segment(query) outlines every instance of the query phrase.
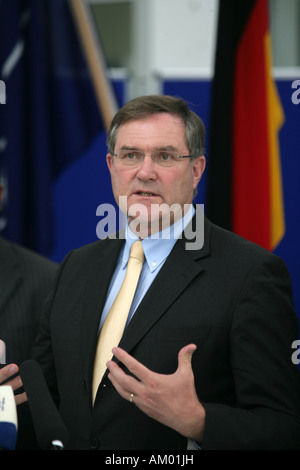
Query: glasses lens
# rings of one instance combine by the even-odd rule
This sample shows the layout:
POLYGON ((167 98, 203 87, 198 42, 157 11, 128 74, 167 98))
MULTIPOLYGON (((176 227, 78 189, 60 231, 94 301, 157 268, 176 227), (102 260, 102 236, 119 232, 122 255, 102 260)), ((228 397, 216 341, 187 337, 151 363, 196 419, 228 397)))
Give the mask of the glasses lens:
POLYGON ((129 166, 134 166, 139 164, 143 159, 143 153, 141 152, 135 151, 131 151, 129 152, 120 152, 119 157, 120 161, 121 159, 122 164, 129 166))
POLYGON ((161 166, 167 167, 175 165, 178 162, 177 157, 170 153, 170 152, 161 151, 154 154, 153 157, 156 163, 157 163, 161 166))
MULTIPOLYGON (((136 166, 140 164, 144 159, 144 155, 142 151, 121 151, 117 156, 122 165, 129 166, 136 166)), ((180 159, 181 158, 169 152, 165 151, 159 151, 152 154, 152 160, 159 165, 165 167, 175 166, 180 159)))

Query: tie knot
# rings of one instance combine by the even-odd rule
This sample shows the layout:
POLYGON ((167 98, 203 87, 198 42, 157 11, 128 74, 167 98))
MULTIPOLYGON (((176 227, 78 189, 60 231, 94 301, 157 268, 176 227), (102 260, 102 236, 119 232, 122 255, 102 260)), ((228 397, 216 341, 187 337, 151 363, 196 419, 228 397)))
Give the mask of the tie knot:
POLYGON ((143 250, 142 243, 141 241, 137 241, 132 244, 130 252, 130 258, 134 258, 138 260, 142 263, 144 262, 144 254, 143 250))

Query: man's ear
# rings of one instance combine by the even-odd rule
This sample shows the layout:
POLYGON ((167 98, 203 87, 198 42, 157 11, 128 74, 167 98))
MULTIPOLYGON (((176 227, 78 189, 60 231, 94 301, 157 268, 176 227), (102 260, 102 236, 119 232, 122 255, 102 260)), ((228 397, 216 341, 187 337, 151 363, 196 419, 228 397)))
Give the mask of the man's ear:
POLYGON ((197 157, 193 160, 194 176, 194 189, 196 188, 199 182, 200 181, 206 166, 206 160, 204 156, 202 155, 198 157, 197 157))
POLYGON ((113 157, 112 154, 108 153, 106 157, 107 165, 109 169, 110 172, 111 170, 112 161, 113 157))

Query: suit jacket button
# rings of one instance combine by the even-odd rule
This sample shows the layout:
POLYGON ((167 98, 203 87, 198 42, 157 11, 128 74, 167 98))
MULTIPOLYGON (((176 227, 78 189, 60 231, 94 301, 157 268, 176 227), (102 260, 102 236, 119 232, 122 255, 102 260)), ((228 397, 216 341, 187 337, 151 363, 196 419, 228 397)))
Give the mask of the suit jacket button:
POLYGON ((89 441, 89 445, 91 450, 96 450, 99 446, 100 444, 98 439, 96 438, 98 437, 91 437, 89 441))

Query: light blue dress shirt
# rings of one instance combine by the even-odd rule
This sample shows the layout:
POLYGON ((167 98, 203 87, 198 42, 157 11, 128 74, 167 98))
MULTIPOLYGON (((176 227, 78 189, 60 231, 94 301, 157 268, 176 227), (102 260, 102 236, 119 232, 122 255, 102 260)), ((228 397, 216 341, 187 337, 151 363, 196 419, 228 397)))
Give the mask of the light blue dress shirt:
MULTIPOLYGON (((166 260, 174 245, 192 218, 196 211, 192 205, 182 219, 178 220, 175 224, 168 228, 147 238, 142 240, 143 249, 145 255, 145 259, 133 302, 129 313, 127 323, 130 321, 141 301, 166 260)), ((131 246, 133 242, 139 239, 130 229, 127 223, 125 231, 125 242, 120 254, 115 271, 112 277, 105 304, 102 314, 100 325, 101 327, 111 307, 124 279, 130 252, 131 246)))

